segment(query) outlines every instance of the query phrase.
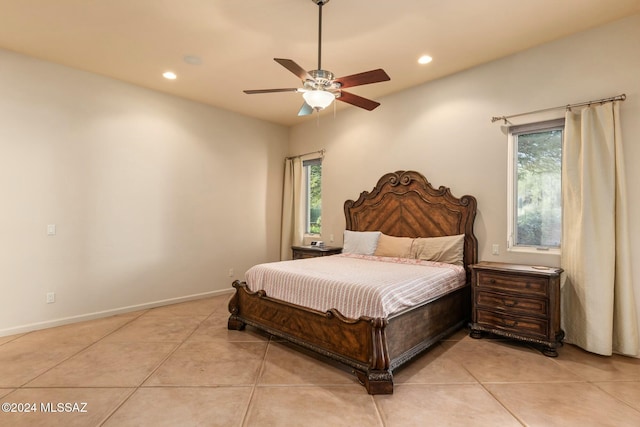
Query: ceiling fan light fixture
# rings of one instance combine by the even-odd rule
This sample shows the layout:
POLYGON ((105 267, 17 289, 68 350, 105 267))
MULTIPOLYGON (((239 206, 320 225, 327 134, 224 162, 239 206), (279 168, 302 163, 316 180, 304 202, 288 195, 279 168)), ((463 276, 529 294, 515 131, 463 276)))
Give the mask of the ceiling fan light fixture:
POLYGON ((311 90, 303 93, 304 101, 315 110, 319 111, 329 106, 335 99, 335 95, 329 91, 321 90, 311 90))

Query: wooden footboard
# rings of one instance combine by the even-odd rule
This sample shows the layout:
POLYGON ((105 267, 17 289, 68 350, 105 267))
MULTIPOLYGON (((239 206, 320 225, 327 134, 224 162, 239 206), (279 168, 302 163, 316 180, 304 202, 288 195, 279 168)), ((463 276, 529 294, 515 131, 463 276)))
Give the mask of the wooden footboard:
POLYGON ((447 335, 462 327, 467 318, 468 289, 464 288, 431 302, 386 319, 363 317, 356 320, 346 318, 334 309, 324 313, 268 297, 263 291, 251 292, 244 282, 234 281, 236 292, 229 303, 230 317, 228 321, 228 329, 241 330, 247 324, 301 346, 325 357, 351 367, 370 394, 393 394, 393 371, 447 335))

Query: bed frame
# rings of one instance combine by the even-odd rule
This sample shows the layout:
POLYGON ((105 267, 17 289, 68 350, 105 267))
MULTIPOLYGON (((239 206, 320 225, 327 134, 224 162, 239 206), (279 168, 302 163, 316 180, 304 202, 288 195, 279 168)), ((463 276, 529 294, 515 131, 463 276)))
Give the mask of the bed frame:
POLYGON ((371 192, 363 191, 357 201, 347 200, 344 205, 347 231, 381 231, 388 235, 403 237, 432 237, 465 234, 464 263, 467 270, 467 286, 419 306, 382 318, 361 317, 357 319, 344 318, 336 309, 322 312, 271 298, 263 291, 251 292, 244 282, 236 281, 232 284, 236 291, 229 303, 230 316, 227 327, 232 330, 240 330, 249 325, 296 344, 317 354, 350 367, 370 394, 393 394, 393 371, 412 359, 443 338, 461 328, 470 318, 470 265, 477 262, 477 240, 473 232, 477 203, 473 196, 454 197, 448 188, 442 186, 435 190, 421 173, 413 171, 399 171, 383 175, 371 192))

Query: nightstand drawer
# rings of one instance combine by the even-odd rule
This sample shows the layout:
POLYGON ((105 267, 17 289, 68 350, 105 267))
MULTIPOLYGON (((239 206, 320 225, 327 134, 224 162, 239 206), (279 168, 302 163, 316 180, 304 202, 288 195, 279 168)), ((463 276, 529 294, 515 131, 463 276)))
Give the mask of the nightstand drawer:
POLYGON ((545 319, 531 318, 527 317, 511 316, 480 309, 476 309, 477 323, 481 325, 485 325, 494 327, 520 335, 524 332, 530 335, 538 336, 542 338, 546 337, 548 332, 548 321, 545 319))
POLYGON ((544 278, 522 275, 518 276, 506 274, 502 274, 493 272, 479 271, 477 275, 476 287, 509 292, 515 292, 521 294, 535 295, 545 297, 548 295, 548 280, 544 278))
POLYGON ((521 297, 517 297, 505 294, 500 294, 481 291, 476 293, 476 306, 483 307, 499 311, 507 311, 516 314, 521 313, 542 316, 548 316, 548 304, 546 299, 540 299, 521 297))

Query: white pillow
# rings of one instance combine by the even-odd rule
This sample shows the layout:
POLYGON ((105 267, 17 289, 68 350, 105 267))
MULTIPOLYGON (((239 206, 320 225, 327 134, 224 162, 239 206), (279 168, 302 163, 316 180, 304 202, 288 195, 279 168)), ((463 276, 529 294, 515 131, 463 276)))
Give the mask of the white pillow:
POLYGON ((358 232, 346 230, 345 229, 344 234, 343 248, 342 252, 345 253, 368 255, 373 255, 376 249, 381 232, 377 231, 369 232, 358 232))

